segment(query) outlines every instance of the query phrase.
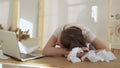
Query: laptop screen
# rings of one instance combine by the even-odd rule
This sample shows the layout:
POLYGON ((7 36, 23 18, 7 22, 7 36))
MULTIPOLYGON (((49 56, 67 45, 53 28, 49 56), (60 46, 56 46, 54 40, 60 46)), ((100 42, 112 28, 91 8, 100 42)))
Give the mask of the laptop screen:
POLYGON ((14 32, 2 30, 0 30, 0 41, 2 46, 2 50, 4 54, 11 56, 15 58, 20 58, 20 50, 18 45, 18 41, 16 35, 16 33, 14 32))

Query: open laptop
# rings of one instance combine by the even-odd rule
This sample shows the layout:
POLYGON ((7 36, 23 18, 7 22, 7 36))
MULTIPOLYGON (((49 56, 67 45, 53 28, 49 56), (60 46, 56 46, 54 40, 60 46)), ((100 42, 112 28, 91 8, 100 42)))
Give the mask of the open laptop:
POLYGON ((3 54, 4 54, 11 57, 15 58, 21 61, 25 61, 37 58, 43 57, 43 55, 39 53, 40 54, 35 54, 37 53, 33 54, 35 53, 25 54, 21 53, 20 50, 17 37, 16 38, 16 33, 14 32, 2 30, 0 30, 0 44, 2 45, 1 49, 2 47, 3 54))

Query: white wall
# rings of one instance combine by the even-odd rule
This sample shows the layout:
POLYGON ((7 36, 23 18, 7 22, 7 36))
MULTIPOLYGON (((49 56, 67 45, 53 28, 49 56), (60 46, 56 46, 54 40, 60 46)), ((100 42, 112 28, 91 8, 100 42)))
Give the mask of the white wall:
POLYGON ((43 38, 44 42, 43 40, 43 45, 45 45, 47 41, 56 27, 57 27, 57 23, 59 22, 58 18, 59 20, 58 16, 59 18, 58 11, 59 7, 58 6, 59 2, 58 1, 60 0, 44 0, 45 2, 44 1, 45 5, 45 14, 44 18, 45 16, 44 21, 44 40, 43 38))
POLYGON ((28 23, 32 25, 33 29, 32 28, 31 30, 29 26, 25 26, 24 30, 25 28, 30 30, 32 37, 36 37, 37 35, 38 19, 38 0, 20 0, 20 16, 19 23, 24 23, 23 27, 25 24, 26 23, 28 23))
POLYGON ((2 24, 4 28, 4 29, 8 29, 10 25, 12 22, 12 5, 13 7, 12 3, 13 5, 12 1, 14 0, 0 0, 0 24, 2 24))
POLYGON ((116 28, 118 28, 117 26, 120 25, 120 7, 119 6, 120 6, 119 2, 120 3, 120 0, 112 0, 112 11, 111 12, 112 12, 112 15, 115 17, 112 17, 111 22, 112 23, 112 26, 113 28, 112 28, 112 39, 111 40, 112 40, 112 42, 114 42, 115 44, 112 43, 112 46, 111 46, 112 48, 120 49, 120 36, 117 36, 117 34, 116 33, 118 33, 116 28), (116 19, 116 14, 119 14, 119 20, 116 19), (116 44, 117 43, 117 44, 116 44))
POLYGON ((107 39, 107 30, 108 14, 108 0, 45 0, 45 26, 44 24, 45 29, 43 30, 45 30, 44 35, 44 43, 46 43, 46 42, 49 38, 52 33, 56 27, 62 24, 69 23, 81 23, 85 25, 90 29, 105 43, 106 43, 107 39), (96 23, 94 23, 93 19, 91 17, 91 6, 94 5, 98 6, 98 22, 96 23))
MULTIPOLYGON (((37 26, 38 20, 38 0, 20 0, 20 8, 18 7, 20 11, 19 10, 20 14, 20 18, 19 21, 20 23, 22 18, 24 21, 22 21, 23 23, 28 22, 30 22, 33 26, 33 34, 32 32, 33 37, 36 37, 37 35, 37 30, 38 24, 37 26)), ((12 21, 13 19, 12 20, 13 16, 12 18, 13 12, 13 0, 0 0, 0 24, 2 24, 5 29, 8 29, 10 25, 11 26, 12 21)))
POLYGON ((96 33, 101 40, 105 43, 107 44, 108 39, 107 30, 108 25, 107 27, 108 19, 108 12, 109 14, 108 9, 109 6, 108 5, 108 0, 97 0, 96 3, 96 4, 98 7, 98 24, 97 22, 94 29, 96 30, 96 33))
POLYGON ((70 22, 75 22, 80 23, 86 25, 86 27, 87 27, 97 35, 99 39, 100 38, 106 45, 107 43, 106 44, 107 38, 107 30, 108 16, 108 0, 93 0, 95 1, 91 0, 87 1, 89 0, 70 0, 73 1, 72 3, 76 1, 77 1, 75 5, 71 5, 71 10, 67 11, 73 13, 70 17, 72 17, 72 18, 67 20, 70 22), (91 11, 92 13, 91 7, 93 6, 97 6, 98 10, 97 15, 97 22, 94 22, 93 18, 91 18, 91 11), (77 5, 76 7, 74 6, 77 5), (71 20, 72 19, 74 20, 71 20))

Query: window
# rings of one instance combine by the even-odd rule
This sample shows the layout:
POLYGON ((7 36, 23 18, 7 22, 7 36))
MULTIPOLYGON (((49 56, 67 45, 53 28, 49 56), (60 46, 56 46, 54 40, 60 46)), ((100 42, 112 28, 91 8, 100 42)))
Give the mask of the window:
POLYGON ((97 6, 93 6, 91 7, 92 11, 91 16, 96 24, 97 21, 97 15, 98 7, 97 6))
POLYGON ((30 22, 26 20, 21 18, 19 24, 19 26, 18 27, 23 31, 25 31, 29 30, 30 37, 33 37, 33 33, 32 35, 33 31, 33 24, 30 22))
POLYGON ((20 16, 18 26, 20 28, 24 31, 29 30, 30 37, 37 37, 38 32, 37 34, 38 30, 38 1, 40 0, 20 0, 20 9, 19 7, 20 12, 20 16))

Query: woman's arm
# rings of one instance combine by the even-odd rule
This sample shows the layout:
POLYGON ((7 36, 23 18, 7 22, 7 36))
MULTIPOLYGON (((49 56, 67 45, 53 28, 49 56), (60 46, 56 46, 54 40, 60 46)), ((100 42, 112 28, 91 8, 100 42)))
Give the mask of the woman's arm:
POLYGON ((108 47, 107 47, 97 38, 95 38, 91 44, 95 47, 96 51, 97 52, 104 49, 108 51, 110 51, 108 47))
POLYGON ((44 54, 42 55, 49 56, 55 56, 64 55, 68 54, 68 51, 64 48, 55 48, 57 40, 57 39, 53 34, 50 39, 48 41, 45 47, 44 48, 42 53, 44 54))
MULTIPOLYGON (((95 47, 96 50, 95 51, 96 53, 100 51, 100 50, 104 50, 105 48, 105 50, 110 51, 109 48, 108 48, 97 38, 95 38, 91 44, 95 47)), ((87 52, 83 52, 85 53, 78 53, 77 56, 80 57, 84 56, 87 52)))

